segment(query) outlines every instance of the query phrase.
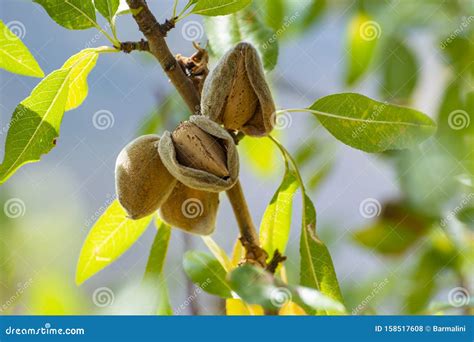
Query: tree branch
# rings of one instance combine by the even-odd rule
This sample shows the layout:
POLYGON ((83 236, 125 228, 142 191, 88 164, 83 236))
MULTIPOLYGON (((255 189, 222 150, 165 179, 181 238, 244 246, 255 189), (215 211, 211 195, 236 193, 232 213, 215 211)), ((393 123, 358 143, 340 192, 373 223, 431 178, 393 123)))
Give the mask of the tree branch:
MULTIPOLYGON (((200 95, 193 83, 186 75, 169 49, 165 40, 166 35, 169 30, 174 27, 174 20, 166 21, 164 25, 159 24, 155 17, 150 10, 145 0, 126 0, 129 6, 140 30, 144 34, 148 41, 149 50, 159 62, 173 84, 192 112, 196 114, 200 113, 200 95)), ((265 267, 266 263, 267 253, 260 247, 257 233, 253 222, 239 181, 238 181, 235 186, 227 191, 227 194, 232 206, 238 223, 241 236, 240 240, 246 250, 246 262, 252 263, 265 267)))
POLYGON ((160 25, 150 10, 145 0, 126 0, 132 12, 135 20, 140 30, 148 40, 149 47, 150 51, 159 62, 169 78, 190 109, 192 113, 199 113, 200 101, 200 96, 190 80, 186 76, 182 69, 178 65, 176 60, 169 49, 165 40, 166 34, 174 24, 174 21, 167 21, 164 25, 160 25))

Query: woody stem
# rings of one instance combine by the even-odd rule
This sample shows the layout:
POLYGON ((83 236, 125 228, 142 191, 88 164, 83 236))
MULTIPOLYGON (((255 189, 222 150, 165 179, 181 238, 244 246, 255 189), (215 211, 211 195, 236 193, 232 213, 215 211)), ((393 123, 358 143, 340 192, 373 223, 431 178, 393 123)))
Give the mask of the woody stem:
MULTIPOLYGON (((172 54, 165 40, 166 34, 174 25, 174 20, 168 21, 164 24, 160 24, 148 7, 146 0, 126 0, 133 14, 133 16, 140 30, 147 39, 149 52, 154 55, 173 84, 190 109, 192 113, 200 113, 200 94, 178 64, 175 57, 172 54)), ((265 267, 266 252, 259 247, 259 242, 257 233, 241 187, 240 180, 234 186, 226 192, 233 208, 236 219, 239 226, 241 237, 241 241, 246 250, 246 260, 265 267)))

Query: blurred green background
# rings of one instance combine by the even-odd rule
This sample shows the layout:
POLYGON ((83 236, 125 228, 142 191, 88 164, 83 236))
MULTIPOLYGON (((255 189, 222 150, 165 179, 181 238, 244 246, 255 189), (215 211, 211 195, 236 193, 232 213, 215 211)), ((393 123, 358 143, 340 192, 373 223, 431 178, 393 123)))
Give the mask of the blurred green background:
MULTIPOLYGON (((419 109, 437 121, 439 129, 436 136, 412 150, 369 155, 343 145, 327 134, 308 113, 283 114, 275 132, 297 158, 318 211, 318 232, 331 251, 348 309, 355 314, 470 313, 464 306, 472 301, 474 278, 474 197, 473 182, 474 160, 474 2, 470 0, 420 1, 267 0, 254 2, 245 15, 265 30, 259 46, 267 64, 277 59, 274 41, 279 44, 278 63, 268 74, 278 108, 302 108, 327 94, 351 91, 419 109)), ((151 227, 130 250, 114 264, 78 288, 74 283, 74 273, 81 246, 90 228, 111 201, 114 194, 114 165, 116 156, 125 144, 137 135, 172 128, 189 114, 155 61, 147 55, 134 53, 102 56, 89 81, 90 93, 84 105, 65 116, 57 147, 39 163, 24 167, 0 189, 0 314, 149 314, 146 290, 140 286, 154 233, 151 227), (97 113, 105 113, 106 124, 97 126, 97 113)), ((1 18, 28 46, 47 73, 59 67, 67 57, 85 47, 108 44, 94 31, 69 31, 56 25, 39 6, 29 1, 5 0, 0 3, 1 18)), ((254 218, 258 223, 282 176, 284 163, 269 141, 245 138, 241 144, 242 181, 254 218)), ((223 314, 223 303, 207 295, 188 281, 182 270, 181 259, 187 249, 206 249, 200 239, 174 230, 165 269, 175 314, 223 314)), ((170 32, 168 40, 173 53, 193 54, 192 41, 209 42, 213 56, 211 68, 220 52, 218 42, 230 38, 225 30, 218 30, 227 18, 203 20, 191 15, 170 32)), ((27 96, 37 81, 0 71, 0 140, 3 146, 11 114, 18 103, 27 96)), ((229 205, 222 195, 222 206, 214 238, 230 253, 238 233, 229 205)), ((299 202, 295 204, 287 265, 290 278, 296 278, 298 271, 299 202)), ((118 20, 119 37, 123 40, 136 40, 140 37, 136 25, 128 15, 118 20)), ((171 15, 173 1, 148 1, 161 22, 171 15)), ((251 36, 251 30, 243 29, 240 38, 244 40, 251 36)))

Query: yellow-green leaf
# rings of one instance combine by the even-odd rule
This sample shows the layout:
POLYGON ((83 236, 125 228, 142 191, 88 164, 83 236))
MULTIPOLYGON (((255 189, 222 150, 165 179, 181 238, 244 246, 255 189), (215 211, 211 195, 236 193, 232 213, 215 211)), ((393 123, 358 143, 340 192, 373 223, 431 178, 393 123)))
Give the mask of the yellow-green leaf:
POLYGON ((157 219, 155 223, 157 227, 157 232, 151 248, 146 268, 144 279, 145 284, 149 286, 153 289, 152 296, 149 300, 156 303, 156 310, 154 310, 157 315, 172 315, 173 313, 170 302, 168 288, 165 275, 163 270, 166 259, 171 233, 171 227, 162 221, 157 219))
POLYGON ((61 69, 52 73, 42 80, 31 93, 31 95, 21 102, 16 108, 13 114, 7 136, 5 148, 5 154, 3 162, 0 166, 0 184, 4 182, 20 167, 25 164, 39 161, 42 155, 49 152, 55 145, 59 132, 64 112, 68 92, 70 69, 61 69))
POLYGON ((83 245, 77 265, 76 276, 76 283, 79 285, 112 263, 131 247, 134 244, 147 228, 153 216, 149 216, 139 220, 132 220, 128 218, 126 213, 116 199, 107 209, 98 220, 89 233, 83 245))
POLYGON ((116 14, 120 4, 120 0, 94 0, 94 3, 97 10, 110 22, 112 22, 113 18, 116 14))
POLYGON ((250 4, 253 0, 197 0, 199 1, 194 1, 196 4, 192 10, 191 13, 207 16, 220 16, 229 14, 234 13, 244 8, 250 4))
POLYGON ((19 37, 17 37, 0 19, 0 68, 4 69, 10 72, 22 75, 36 77, 44 77, 44 73, 33 56, 28 49, 23 43, 19 37))
POLYGON ((283 180, 266 209, 260 226, 260 241, 262 246, 271 258, 277 248, 280 253, 284 253, 285 251, 289 236, 291 223, 292 208, 294 195, 299 185, 297 178, 294 172, 287 167, 283 180))
POLYGON ((69 111, 80 106, 88 94, 88 89, 87 78, 92 69, 95 67, 99 53, 96 49, 85 49, 69 58, 62 67, 62 69, 71 68, 70 80, 68 98, 65 111, 69 111))
MULTIPOLYGON (((246 136, 239 144, 239 146, 243 151, 242 155, 257 174, 263 177, 267 178, 279 170, 275 166, 278 161, 278 152, 271 140, 266 138, 261 138, 246 136), (265 159, 261 157, 265 155, 265 159)), ((273 134, 278 138, 278 134, 273 134)))
POLYGON ((92 0, 32 0, 41 5, 47 12, 50 17, 58 24, 68 29, 77 30, 87 29, 96 26, 96 15, 94 6, 92 0))

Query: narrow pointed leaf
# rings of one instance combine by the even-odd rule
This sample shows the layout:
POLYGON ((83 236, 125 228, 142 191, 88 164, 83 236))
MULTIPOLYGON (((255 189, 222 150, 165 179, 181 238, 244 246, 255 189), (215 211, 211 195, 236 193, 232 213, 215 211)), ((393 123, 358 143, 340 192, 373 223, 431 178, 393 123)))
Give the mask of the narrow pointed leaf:
POLYGON ((11 120, 6 141, 4 160, 0 166, 0 184, 4 182, 20 167, 25 164, 39 161, 41 156, 49 152, 55 145, 56 139, 59 135, 59 131, 63 116, 68 93, 69 79, 70 69, 62 69, 54 72, 49 75, 38 84, 29 97, 24 100, 16 107, 11 120))
POLYGON ((183 261, 183 266, 186 273, 193 282, 207 292, 224 298, 232 298, 231 290, 226 280, 226 271, 219 262, 219 261, 210 255, 202 252, 192 251, 188 251, 185 255, 183 261))
POLYGON ((64 69, 71 68, 69 91, 66 107, 66 111, 74 109, 81 105, 87 96, 88 94, 88 89, 87 78, 89 74, 95 66, 98 58, 99 52, 95 49, 85 49, 68 59, 62 67, 64 69))
POLYGON ((145 231, 153 217, 151 216, 138 220, 132 220, 128 218, 126 213, 117 200, 115 199, 95 224, 89 233, 83 245, 78 262, 76 272, 76 283, 79 285, 112 263, 117 259, 131 247, 145 231))
POLYGON ((289 236, 291 223, 292 208, 294 195, 299 185, 297 178, 293 171, 287 168, 283 180, 266 209, 260 227, 260 241, 262 246, 271 258, 277 248, 283 254, 285 251, 289 236))
POLYGON ((229 14, 234 13, 244 8, 250 4, 253 0, 197 0, 199 1, 194 1, 196 4, 192 10, 191 13, 207 16, 220 16, 229 14))
POLYGON ((170 302, 167 284, 163 269, 167 254, 171 233, 171 227, 160 220, 156 220, 157 232, 152 245, 145 272, 144 281, 147 285, 155 289, 154 294, 157 298, 149 298, 156 302, 156 311, 152 314, 163 315, 172 315, 172 308, 170 302))
POLYGON ((120 0, 94 0, 94 3, 96 8, 99 12, 105 18, 110 22, 112 22, 113 18, 116 14, 120 4, 120 0))
POLYGON ((4 69, 10 72, 22 75, 36 77, 44 77, 44 73, 33 56, 28 49, 23 43, 20 38, 10 31, 8 27, 0 20, 0 68, 4 69))
POLYGON ((300 252, 301 256, 300 267, 300 285, 319 290, 322 294, 339 302, 343 303, 343 299, 330 253, 328 249, 322 241, 316 236, 316 212, 313 204, 310 198, 305 194, 303 203, 304 209, 301 235, 300 242, 300 252))
POLYGON ((316 101, 309 109, 319 120, 324 127, 336 138, 349 146, 368 152, 380 152, 388 150, 406 149, 420 143, 435 133, 436 125, 433 120, 426 115, 416 110, 409 108, 376 101, 362 95, 354 93, 342 93, 326 96, 316 101))
POLYGON ((96 25, 96 15, 94 6, 92 0, 32 0, 41 5, 55 22, 68 29, 77 30, 92 28, 96 25))

